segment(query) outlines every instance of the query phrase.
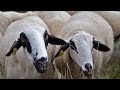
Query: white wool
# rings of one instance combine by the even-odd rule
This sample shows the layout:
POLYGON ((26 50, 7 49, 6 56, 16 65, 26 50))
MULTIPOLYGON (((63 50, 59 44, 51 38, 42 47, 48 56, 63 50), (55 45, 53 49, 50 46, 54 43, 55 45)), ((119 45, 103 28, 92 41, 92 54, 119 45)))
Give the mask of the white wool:
MULTIPOLYGON (((42 57, 42 56, 47 57, 47 50, 46 50, 43 38, 43 35, 45 31, 45 28, 48 32, 49 34, 49 29, 42 19, 38 17, 34 16, 30 16, 14 22, 10 25, 9 26, 6 31, 3 38, 2 38, 0 46, 0 51, 2 51, 2 53, 0 53, 0 62, 2 66, 5 66, 5 68, 3 68, 4 73, 5 72, 6 78, 13 79, 11 78, 18 79, 33 79, 44 78, 48 76, 49 76, 48 78, 50 78, 50 75, 49 74, 51 67, 44 75, 43 73, 43 78, 40 73, 37 72, 33 64, 33 59, 32 54, 29 54, 27 50, 27 48, 20 47, 16 54, 16 59, 14 59, 12 55, 8 57, 6 61, 5 60, 5 55, 7 54, 15 40, 19 38, 21 32, 24 32, 29 40, 32 47, 38 49, 38 55, 37 57, 38 59, 42 57), (33 33, 34 31, 34 35, 33 33)), ((49 58, 48 60, 50 60, 49 58)), ((50 68, 50 65, 49 66, 50 68)))
MULTIPOLYGON (((74 40, 75 42, 76 45, 77 43, 76 47, 78 50, 78 52, 81 55, 78 55, 77 54, 75 51, 70 48, 63 53, 65 54, 61 57, 56 58, 55 62, 56 66, 62 75, 64 75, 62 71, 61 70, 61 66, 63 65, 67 65, 67 63, 69 64, 73 78, 80 78, 80 65, 83 66, 82 68, 84 69, 84 63, 90 62, 91 63, 95 62, 94 63, 94 74, 96 77, 98 73, 99 74, 101 67, 102 69, 102 65, 104 62, 108 62, 110 58, 113 51, 113 43, 114 45, 113 38, 113 33, 112 28, 104 18, 103 18, 99 15, 95 13, 87 11, 82 11, 72 15, 72 16, 68 21, 63 27, 58 37, 63 39, 69 42, 70 38, 72 39, 73 37, 78 38, 79 41, 75 41, 76 39, 74 40), (93 38, 90 37, 92 36, 100 42, 110 48, 110 51, 106 52, 102 52, 95 49, 94 48, 92 53, 92 44, 93 38), (84 31, 90 34, 90 35, 85 34, 85 41, 83 38, 77 36, 77 32, 75 31, 84 31), (87 60, 83 62, 83 61, 79 63, 79 61, 80 60, 87 60), (60 65, 62 59, 65 61, 63 62, 60 65), (73 56, 70 54, 68 53, 73 53, 73 56), (74 36, 76 33, 76 37, 74 36), (93 62, 90 61, 93 60, 93 62), (75 59, 80 59, 78 60, 75 59), (79 39, 81 38, 81 40, 79 39), (74 58, 72 57, 74 56, 74 58), (92 60, 91 58, 92 56, 92 60), (88 43, 89 42, 91 43, 88 43), (83 44, 80 44, 81 43, 83 44), (80 64, 81 63, 83 64, 80 64)), ((60 47, 56 46, 55 51, 55 56, 58 51, 60 47)))
POLYGON ((15 21, 19 20, 25 17, 33 15, 32 11, 31 13, 29 12, 23 13, 12 11, 6 11, 8 12, 4 11, 6 12, 0 12, 0 31, 3 36, 5 32, 6 31, 8 26, 15 21))
POLYGON ((41 18, 48 26, 52 35, 56 36, 60 33, 61 29, 64 25, 69 19, 69 18, 72 16, 67 13, 68 12, 62 11, 35 11, 34 14, 35 14, 41 18))

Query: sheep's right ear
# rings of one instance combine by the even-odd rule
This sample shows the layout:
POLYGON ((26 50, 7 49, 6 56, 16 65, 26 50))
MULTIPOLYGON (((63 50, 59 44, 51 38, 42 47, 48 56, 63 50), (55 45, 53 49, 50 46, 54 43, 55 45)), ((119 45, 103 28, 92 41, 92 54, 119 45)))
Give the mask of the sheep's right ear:
POLYGON ((61 56, 60 53, 61 55, 61 51, 62 53, 67 50, 68 47, 69 49, 69 43, 68 43, 61 45, 61 46, 59 50, 55 56, 56 57, 61 56))
POLYGON ((10 56, 11 54, 15 55, 17 50, 22 46, 25 48, 26 46, 29 53, 31 52, 31 47, 29 41, 26 36, 25 33, 22 32, 20 35, 20 39, 19 37, 13 44, 10 50, 6 55, 6 56, 10 56))
POLYGON ((21 46, 20 38, 14 42, 10 50, 6 55, 6 56, 10 56, 12 53, 15 54, 16 54, 16 52, 21 46))
POLYGON ((74 42, 71 40, 70 39, 70 43, 68 43, 61 45, 60 49, 59 50, 55 56, 56 57, 63 55, 64 51, 65 51, 70 47, 72 47, 70 48, 76 51, 77 54, 78 52, 74 42))

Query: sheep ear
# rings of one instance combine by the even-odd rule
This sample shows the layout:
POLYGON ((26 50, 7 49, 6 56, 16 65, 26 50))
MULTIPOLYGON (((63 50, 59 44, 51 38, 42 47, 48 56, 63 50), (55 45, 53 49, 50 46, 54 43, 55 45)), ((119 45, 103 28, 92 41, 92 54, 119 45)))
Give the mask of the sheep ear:
POLYGON ((31 53, 31 47, 29 41, 24 33, 23 32, 20 34, 20 38, 19 38, 15 41, 11 47, 10 51, 6 54, 6 56, 10 56, 11 54, 15 55, 17 50, 22 46, 25 48, 26 46, 29 53, 31 53))
POLYGON ((6 55, 6 56, 10 56, 13 52, 13 55, 15 55, 17 50, 21 47, 20 39, 19 39, 15 41, 12 46, 10 50, 6 55))
POLYGON ((74 50, 78 53, 75 43, 71 40, 70 39, 70 43, 68 43, 61 45, 61 46, 59 50, 55 56, 56 57, 64 55, 64 51, 65 51, 70 47, 72 47, 70 48, 74 50))
POLYGON ((110 49, 106 46, 98 41, 96 41, 93 37, 93 47, 97 50, 104 52, 110 51, 110 49))
POLYGON ((44 35, 45 44, 47 47, 48 43, 55 45, 62 45, 67 43, 63 40, 52 35, 49 35, 47 31, 46 29, 44 35))
POLYGON ((62 44, 56 55, 54 56, 56 57, 64 55, 64 51, 68 50, 66 49, 69 48, 69 44, 67 43, 63 45, 62 44))
POLYGON ((48 43, 55 45, 62 45, 67 43, 63 40, 52 35, 48 35, 48 43))

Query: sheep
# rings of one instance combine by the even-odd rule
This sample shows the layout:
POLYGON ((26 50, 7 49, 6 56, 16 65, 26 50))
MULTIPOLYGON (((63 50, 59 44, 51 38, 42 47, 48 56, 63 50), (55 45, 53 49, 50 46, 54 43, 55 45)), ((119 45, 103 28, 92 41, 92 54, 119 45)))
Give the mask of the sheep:
POLYGON ((20 13, 13 11, 4 12, 0 11, 0 31, 3 36, 7 28, 11 23, 24 17, 27 16, 33 15, 33 13, 29 11, 29 12, 24 13, 20 13))
POLYGON ((120 24, 119 20, 120 16, 120 12, 118 11, 93 11, 96 13, 102 16, 112 27, 114 35, 114 38, 117 39, 120 35, 120 24))
MULTIPOLYGON (((71 14, 70 16, 67 12, 63 11, 36 11, 34 12, 33 13, 33 14, 40 17, 48 26, 50 30, 51 35, 57 36, 60 32, 60 31, 64 24, 68 21, 71 16, 71 14)), ((52 56, 51 59, 52 61, 54 57, 53 58, 54 52, 50 52, 51 56, 52 56)), ((54 50, 54 46, 55 45, 51 46, 51 50, 54 50)))
POLYGON ((13 79, 27 79, 38 78, 43 79, 48 78, 52 78, 52 72, 54 72, 53 68, 52 67, 49 54, 47 54, 48 50, 50 53, 48 43, 50 44, 57 45, 61 45, 66 43, 65 41, 58 38, 49 34, 49 29, 42 19, 36 16, 28 16, 14 22, 10 25, 8 27, 1 42, 0 49, 1 52, 2 50, 2 53, 0 53, 0 62, 5 70, 5 73, 6 77, 4 78, 13 79))
POLYGON ((113 51, 113 44, 114 44, 113 40, 114 40, 113 36, 113 32, 111 27, 108 23, 108 22, 104 20, 101 16, 95 13, 88 11, 81 11, 81 12, 74 14, 63 27, 58 37, 65 40, 68 43, 60 46, 56 46, 55 48, 55 52, 54 56, 55 56, 53 63, 57 68, 58 72, 59 71, 58 75, 64 78, 72 78, 76 79, 83 78, 100 78, 99 75, 101 67, 102 69, 102 64, 108 62, 110 58, 113 51))
POLYGON ((51 34, 52 35, 58 36, 57 35, 59 34, 62 27, 69 19, 69 18, 72 16, 67 13, 68 12, 62 11, 36 11, 35 10, 34 15, 38 15, 41 19, 42 17, 42 19, 48 26, 50 30, 51 34))
MULTIPOLYGON (((116 41, 120 36, 120 25, 119 27, 120 22, 119 24, 120 12, 118 11, 92 11, 100 15, 111 25, 113 30, 114 38, 116 41)), ((71 15, 72 15, 79 12, 80 11, 66 11, 71 15)))

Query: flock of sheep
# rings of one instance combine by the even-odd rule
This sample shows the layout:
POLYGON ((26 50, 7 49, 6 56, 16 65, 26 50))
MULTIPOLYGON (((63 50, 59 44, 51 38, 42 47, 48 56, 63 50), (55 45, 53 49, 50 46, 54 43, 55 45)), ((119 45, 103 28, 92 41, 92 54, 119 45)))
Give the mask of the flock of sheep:
POLYGON ((114 43, 114 39, 119 38, 120 34, 119 29, 120 31, 120 24, 119 20, 120 16, 120 11, 29 11, 24 13, 11 11, 5 12, 1 11, 0 14, 0 62, 1 74, 0 78, 13 79, 89 79, 100 78, 100 76, 102 65, 107 63, 110 59, 113 52, 114 43))

